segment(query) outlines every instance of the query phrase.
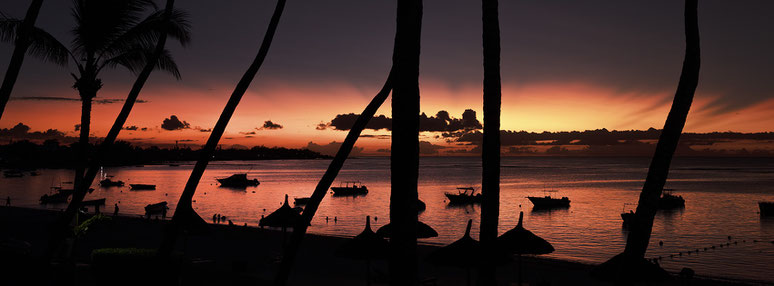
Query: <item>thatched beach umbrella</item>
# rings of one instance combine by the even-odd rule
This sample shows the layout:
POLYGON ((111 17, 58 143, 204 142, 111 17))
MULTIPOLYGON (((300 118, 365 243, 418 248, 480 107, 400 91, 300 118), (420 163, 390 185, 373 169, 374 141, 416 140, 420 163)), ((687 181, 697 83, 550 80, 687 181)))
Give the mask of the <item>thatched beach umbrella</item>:
MULTIPOLYGON (((426 238, 437 237, 438 234, 433 228, 426 224, 418 221, 417 230, 417 238, 426 238)), ((376 234, 382 237, 389 238, 391 237, 392 228, 390 222, 377 230, 376 234)))
POLYGON ((669 278, 669 274, 657 264, 652 263, 641 257, 626 257, 625 253, 621 253, 592 269, 591 273, 592 277, 602 281, 624 285, 639 282, 654 283, 663 281, 669 278))
POLYGON ((286 193, 284 202, 282 206, 270 214, 260 219, 259 226, 280 227, 282 228, 283 236, 283 242, 284 244, 286 231, 287 227, 292 227, 296 225, 302 218, 301 214, 296 210, 290 207, 288 201, 288 196, 286 193))
POLYGON ((465 268, 467 273, 467 285, 471 285, 470 269, 480 264, 481 257, 481 247, 479 242, 473 239, 470 235, 470 231, 472 224, 472 220, 469 220, 467 226, 464 236, 458 240, 448 245, 434 251, 428 255, 427 260, 431 263, 438 265, 465 268))
POLYGON ((382 259, 387 257, 388 251, 388 242, 383 238, 373 232, 370 226, 370 216, 367 216, 364 230, 358 235, 343 244, 336 250, 335 255, 339 257, 343 257, 361 260, 365 260, 366 264, 366 277, 367 285, 370 285, 370 263, 372 259, 382 259))
POLYGON ((550 243, 527 230, 523 226, 523 212, 520 212, 519 220, 517 226, 497 238, 497 243, 498 247, 501 251, 506 253, 517 254, 518 258, 518 283, 521 284, 522 276, 522 267, 521 256, 524 254, 547 254, 553 252, 555 249, 550 243))

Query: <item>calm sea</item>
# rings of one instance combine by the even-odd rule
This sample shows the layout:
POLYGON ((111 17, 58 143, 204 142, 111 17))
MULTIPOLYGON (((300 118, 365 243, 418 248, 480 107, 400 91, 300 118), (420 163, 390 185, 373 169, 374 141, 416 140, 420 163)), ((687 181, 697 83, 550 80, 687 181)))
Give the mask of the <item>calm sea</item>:
MULTIPOLYGON (((758 213, 757 201, 774 201, 774 158, 676 158, 667 185, 686 199, 686 207, 681 210, 658 212, 647 257, 652 258, 662 256, 661 265, 671 271, 678 271, 683 267, 691 267, 700 275, 774 282, 774 218, 761 217, 758 213)), ((502 162, 500 233, 515 226, 520 210, 525 214, 525 227, 553 244, 557 251, 546 257, 591 263, 601 263, 623 250, 627 233, 621 226, 620 212, 633 208, 624 203, 636 203, 647 169, 649 158, 603 158, 507 157, 502 162), (549 211, 534 211, 526 196, 543 194, 546 189, 558 189, 557 195, 569 197, 572 201, 570 209, 549 211)), ((280 160, 276 161, 235 161, 210 163, 196 194, 194 208, 208 222, 216 212, 238 224, 257 225, 262 214, 266 215, 280 206, 286 193, 292 198, 309 196, 328 164, 329 160, 280 160), (261 186, 239 190, 218 187, 216 178, 244 172, 260 180, 261 186)), ((419 240, 425 243, 446 244, 460 238, 468 219, 473 219, 476 233, 481 210, 478 206, 452 207, 445 202, 444 192, 456 192, 455 188, 469 186, 480 187, 481 159, 461 157, 426 157, 421 159, 419 197, 428 205, 418 218, 436 229, 440 237, 419 240)), ((377 227, 389 222, 389 158, 358 158, 347 162, 337 181, 361 181, 370 191, 365 197, 326 197, 310 227, 312 233, 352 237, 362 230, 366 214, 378 220, 372 223, 377 227)), ((157 184, 157 191, 131 191, 127 188, 96 188, 86 199, 107 198, 107 213, 116 202, 124 214, 142 214, 145 205, 162 201, 169 201, 172 212, 192 168, 192 163, 183 162, 179 166, 157 165, 105 168, 102 173, 129 183, 157 184)), ((3 178, 0 198, 11 196, 16 206, 62 209, 64 205, 39 206, 38 198, 53 186, 69 187, 65 182, 72 181, 72 171, 43 169, 39 177, 3 178)))

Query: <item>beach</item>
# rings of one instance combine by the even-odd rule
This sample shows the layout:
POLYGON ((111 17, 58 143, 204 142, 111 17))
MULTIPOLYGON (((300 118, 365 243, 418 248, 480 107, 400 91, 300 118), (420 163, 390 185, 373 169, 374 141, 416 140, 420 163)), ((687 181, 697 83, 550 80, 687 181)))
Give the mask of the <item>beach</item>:
MULTIPOLYGON (((281 256, 282 232, 275 230, 238 226, 221 225, 210 225, 211 232, 207 234, 189 235, 178 240, 177 248, 186 262, 181 271, 182 285, 270 285, 278 267, 281 256)), ((78 240, 74 253, 76 265, 74 275, 81 285, 107 285, 110 281, 96 281, 89 268, 91 250, 102 248, 155 248, 159 246, 163 227, 168 221, 143 218, 135 215, 114 217, 103 225, 90 230, 85 236, 78 240)), ((292 272, 288 285, 365 285, 365 262, 336 257, 333 252, 349 238, 308 234, 304 240, 292 272)), ((48 234, 48 225, 59 215, 58 211, 11 207, 2 207, 0 211, 0 217, 3 239, 12 238, 30 243, 33 257, 41 256, 48 234)), ((609 285, 592 278, 588 273, 593 265, 536 257, 524 257, 523 262, 524 281, 530 285, 609 285)), ((423 260, 427 254, 439 247, 431 245, 418 245, 419 277, 430 285, 465 285, 466 277, 464 270, 430 265, 423 260)), ((697 277, 691 281, 691 285, 757 285, 755 281, 724 280, 697 277)), ((387 266, 385 261, 373 261, 372 277, 373 285, 386 285, 387 266)), ((511 263, 498 268, 498 280, 501 285, 510 285, 515 279, 515 265, 511 263)), ((676 278, 661 285, 679 285, 686 282, 676 278)), ((57 284, 50 276, 37 275, 42 281, 57 284)), ((30 275, 24 272, 16 272, 12 275, 30 275)))

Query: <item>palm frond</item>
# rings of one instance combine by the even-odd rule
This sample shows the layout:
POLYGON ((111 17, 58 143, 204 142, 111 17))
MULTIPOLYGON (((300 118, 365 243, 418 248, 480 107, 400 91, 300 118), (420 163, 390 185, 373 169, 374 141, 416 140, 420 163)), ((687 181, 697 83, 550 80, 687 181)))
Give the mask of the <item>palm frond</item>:
POLYGON ((18 28, 22 25, 22 21, 18 19, 11 18, 7 18, 3 17, 4 18, 0 18, 0 41, 8 43, 15 43, 18 28))
POLYGON ((154 2, 150 0, 74 0, 74 5, 72 9, 72 14, 76 21, 76 25, 72 32, 75 36, 73 40, 73 50, 82 55, 92 55, 108 46, 114 40, 136 25, 141 19, 142 13, 149 7, 155 9, 157 8, 154 2))
MULTIPOLYGON (((27 52, 30 55, 41 60, 63 66, 68 63, 69 54, 69 50, 54 37, 44 30, 37 27, 33 27, 28 36, 30 42, 27 52)), ((14 43, 17 41, 18 31, 21 27, 23 21, 10 18, 0 18, 0 41, 5 42, 14 43)))
MULTIPOLYGON (((107 60, 103 64, 103 66, 113 68, 120 66, 124 67, 134 74, 138 74, 144 67, 150 58, 152 57, 153 49, 147 49, 136 45, 135 48, 129 50, 121 54, 107 60)), ((181 77, 181 76, 177 66, 168 50, 164 50, 153 68, 156 69, 166 71, 173 75, 178 81, 181 77)))
POLYGON ((67 65, 70 54, 70 52, 65 46, 49 33, 37 27, 33 27, 30 34, 31 41, 27 53, 36 58, 59 65, 63 66, 67 65))
POLYGON ((169 21, 165 21, 163 15, 163 11, 156 11, 118 37, 100 52, 101 56, 112 57, 136 46, 141 46, 150 49, 154 47, 162 31, 166 31, 168 36, 177 40, 185 47, 191 40, 190 25, 187 12, 180 10, 173 10, 169 21))

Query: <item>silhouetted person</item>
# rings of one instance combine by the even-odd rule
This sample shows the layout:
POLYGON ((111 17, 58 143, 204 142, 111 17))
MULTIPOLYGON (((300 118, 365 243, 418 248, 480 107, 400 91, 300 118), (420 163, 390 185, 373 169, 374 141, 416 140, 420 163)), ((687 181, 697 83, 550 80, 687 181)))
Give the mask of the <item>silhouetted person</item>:
POLYGON ((664 242, 663 244, 663 241, 659 241, 659 246, 663 246, 664 242))
POLYGON ((335 215, 334 219, 334 223, 337 223, 337 218, 335 215))
POLYGON ((10 196, 8 196, 6 202, 6 206, 11 206, 11 200, 10 196))
POLYGON ((216 222, 217 215, 215 214, 214 213, 212 219, 213 223, 217 223, 216 222))
POLYGON ((374 216, 374 222, 377 222, 378 221, 378 217, 374 216))
POLYGON ((114 204, 114 211, 113 216, 117 216, 119 211, 119 208, 117 204, 118 203, 114 204))
POLYGON ((220 214, 217 214, 217 222, 219 225, 221 216, 220 214))
POLYGON ((329 221, 329 217, 327 215, 325 219, 326 221, 326 225, 329 221))

